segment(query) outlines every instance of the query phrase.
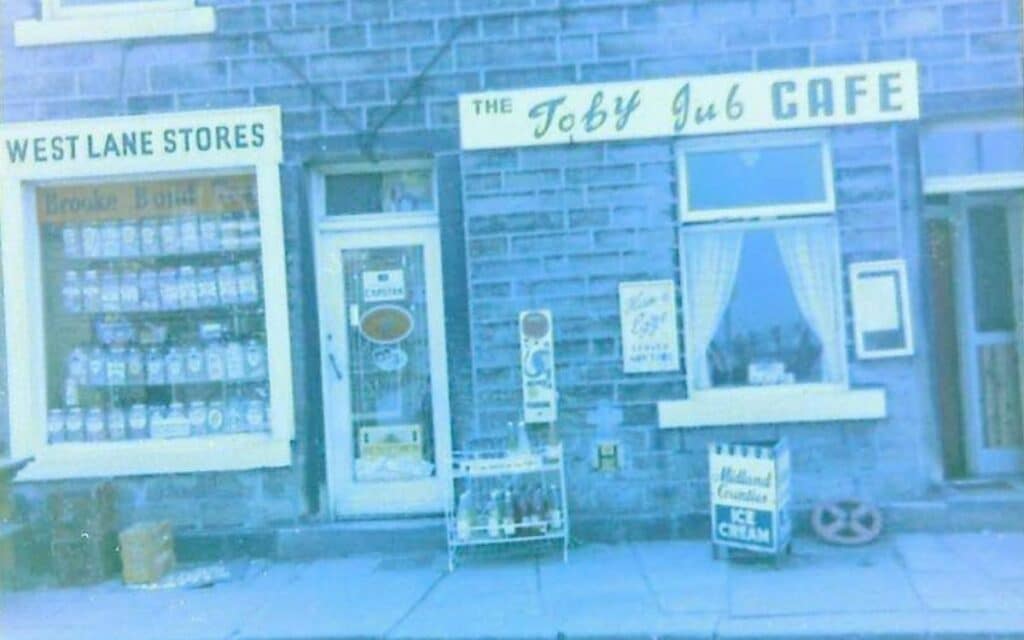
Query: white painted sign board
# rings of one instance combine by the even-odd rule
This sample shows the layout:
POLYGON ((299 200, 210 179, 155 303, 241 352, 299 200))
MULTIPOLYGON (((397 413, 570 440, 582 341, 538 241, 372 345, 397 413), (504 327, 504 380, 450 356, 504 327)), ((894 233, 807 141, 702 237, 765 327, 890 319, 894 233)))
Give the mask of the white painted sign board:
POLYGON ((868 64, 833 66, 606 83, 481 92, 459 96, 461 148, 468 150, 675 136, 685 136, 846 125, 919 119, 917 63, 911 59, 868 64))
POLYGON ((677 371, 680 366, 674 281, 669 280, 658 281, 623 282, 619 284, 619 296, 623 357, 623 368, 626 373, 677 371))

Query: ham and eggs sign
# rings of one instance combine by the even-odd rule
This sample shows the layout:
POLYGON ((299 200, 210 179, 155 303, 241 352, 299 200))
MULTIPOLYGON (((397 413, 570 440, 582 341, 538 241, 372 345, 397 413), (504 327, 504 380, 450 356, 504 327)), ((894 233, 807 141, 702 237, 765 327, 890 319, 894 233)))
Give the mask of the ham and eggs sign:
POLYGON ((467 150, 673 136, 719 134, 767 130, 833 126, 919 119, 917 65, 912 59, 871 64, 806 68, 744 73, 476 93, 459 96, 461 144, 467 150))

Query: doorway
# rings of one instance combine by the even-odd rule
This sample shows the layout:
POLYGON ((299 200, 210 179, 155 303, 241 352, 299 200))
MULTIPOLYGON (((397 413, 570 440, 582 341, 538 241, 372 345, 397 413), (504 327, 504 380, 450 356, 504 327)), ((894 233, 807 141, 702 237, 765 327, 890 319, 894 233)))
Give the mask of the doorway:
POLYGON ((1022 398, 1024 355, 1022 348, 1022 273, 1024 269, 1022 246, 1024 203, 1020 197, 1011 195, 965 195, 952 198, 953 252, 955 256, 953 273, 956 296, 956 315, 962 435, 966 473, 975 476, 987 476, 1022 472, 1024 468, 1024 404, 1022 398))
POLYGON ((451 456, 451 442, 439 233, 435 216, 388 214, 321 223, 318 230, 317 265, 328 494, 333 516, 391 515, 442 512, 451 456))

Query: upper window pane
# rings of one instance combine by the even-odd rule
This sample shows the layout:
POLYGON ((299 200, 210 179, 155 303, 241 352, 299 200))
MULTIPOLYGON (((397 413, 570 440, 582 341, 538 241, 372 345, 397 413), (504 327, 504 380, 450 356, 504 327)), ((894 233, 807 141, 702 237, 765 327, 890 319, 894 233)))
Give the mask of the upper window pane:
POLYGON ((921 140, 922 168, 925 176, 934 178, 1024 171, 1024 123, 1013 121, 992 123, 965 123, 955 126, 945 126, 925 132, 921 140))
POLYGON ((433 174, 430 169, 412 169, 396 171, 349 173, 329 175, 325 177, 326 212, 328 216, 419 211, 434 211, 434 195, 433 174))
POLYGON ((1011 264, 1008 228, 1005 209, 999 208, 979 207, 971 210, 968 217, 971 252, 972 279, 976 330, 981 331, 1013 331, 1015 326, 1013 305, 1011 264))
POLYGON ((790 146, 706 151, 685 151, 686 168, 687 204, 690 211, 699 211, 785 205, 802 205, 828 202, 827 186, 823 168, 823 145, 816 143, 790 146))

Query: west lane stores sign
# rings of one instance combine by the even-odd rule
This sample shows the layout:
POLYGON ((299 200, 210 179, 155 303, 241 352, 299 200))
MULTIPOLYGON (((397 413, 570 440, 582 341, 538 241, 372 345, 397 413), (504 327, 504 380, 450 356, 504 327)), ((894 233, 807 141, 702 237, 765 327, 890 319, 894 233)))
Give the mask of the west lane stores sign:
POLYGON ((155 172, 167 169, 235 167, 279 162, 281 157, 281 119, 279 107, 273 106, 241 109, 166 113, 81 120, 17 123, 0 126, 0 173, 10 176, 23 176, 35 179, 54 177, 65 178, 80 175, 118 175, 142 170, 155 172))
POLYGON ((919 118, 917 66, 913 60, 869 64, 810 68, 600 84, 560 86, 514 91, 496 91, 461 95, 459 103, 462 148, 469 150, 657 137, 700 135, 911 120, 919 118))

